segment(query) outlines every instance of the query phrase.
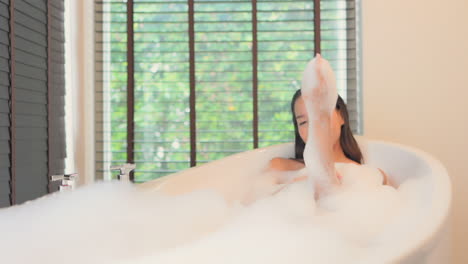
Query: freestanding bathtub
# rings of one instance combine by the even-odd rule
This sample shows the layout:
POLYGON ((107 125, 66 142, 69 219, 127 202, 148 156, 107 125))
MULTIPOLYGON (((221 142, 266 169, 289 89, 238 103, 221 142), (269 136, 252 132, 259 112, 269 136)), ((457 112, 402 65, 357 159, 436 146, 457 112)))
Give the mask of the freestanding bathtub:
MULTIPOLYGON (((427 232, 422 232, 416 237, 412 237, 409 243, 395 254, 389 262, 410 264, 425 263, 450 263, 449 224, 449 213, 451 201, 451 186, 449 177, 446 170, 441 163, 429 155, 417 149, 387 142, 369 140, 358 138, 365 159, 365 163, 383 169, 395 183, 399 184, 409 177, 424 177, 424 182, 427 186, 427 191, 423 194, 431 215, 425 222, 427 232)), ((171 195, 177 195, 200 189, 211 189, 220 193, 228 202, 236 200, 243 195, 236 186, 244 182, 253 175, 259 174, 273 157, 293 157, 293 143, 286 143, 236 154, 222 159, 160 178, 156 180, 141 184, 139 187, 146 191, 159 191, 171 195)))

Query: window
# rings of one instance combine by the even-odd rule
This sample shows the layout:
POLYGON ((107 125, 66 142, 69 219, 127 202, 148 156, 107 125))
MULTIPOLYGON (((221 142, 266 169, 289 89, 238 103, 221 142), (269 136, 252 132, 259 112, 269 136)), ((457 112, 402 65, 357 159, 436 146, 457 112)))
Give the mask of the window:
POLYGON ((339 92, 347 102, 355 131, 359 129, 356 48, 356 15, 355 1, 240 0, 158 1, 95 1, 96 45, 96 166, 98 178, 110 179, 109 166, 130 162, 137 163, 134 181, 142 182, 256 147, 263 147, 293 140, 293 128, 291 123, 290 100, 295 90, 300 88, 301 75, 306 64, 317 50, 330 61, 337 75, 339 92))

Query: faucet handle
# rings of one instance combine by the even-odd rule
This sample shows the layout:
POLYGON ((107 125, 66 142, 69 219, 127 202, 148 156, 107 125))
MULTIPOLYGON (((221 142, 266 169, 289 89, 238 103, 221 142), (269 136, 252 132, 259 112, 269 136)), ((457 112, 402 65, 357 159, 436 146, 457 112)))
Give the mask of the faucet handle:
POLYGON ((61 181, 61 183, 59 187, 59 191, 64 191, 73 190, 75 187, 75 181, 77 177, 78 179, 78 174, 76 173, 71 173, 73 174, 56 175, 52 175, 50 178, 51 181, 61 181))
POLYGON ((136 164, 128 163, 127 163, 120 166, 114 166, 110 167, 110 170, 120 170, 120 173, 123 174, 127 174, 136 168, 136 164))
POLYGON ((134 170, 136 168, 136 164, 128 163, 127 163, 120 166, 114 166, 110 167, 110 170, 119 170, 119 179, 121 179, 123 178, 128 180, 130 172, 134 170))
POLYGON ((50 178, 51 181, 56 181, 63 180, 65 178, 64 175, 52 175, 50 178))
POLYGON ((110 169, 112 171, 119 170, 119 173, 122 174, 123 174, 123 166, 117 165, 115 166, 111 166, 110 169))
POLYGON ((74 173, 70 174, 56 175, 52 175, 50 178, 51 181, 68 180, 73 180, 78 177, 78 175, 77 173, 74 173))

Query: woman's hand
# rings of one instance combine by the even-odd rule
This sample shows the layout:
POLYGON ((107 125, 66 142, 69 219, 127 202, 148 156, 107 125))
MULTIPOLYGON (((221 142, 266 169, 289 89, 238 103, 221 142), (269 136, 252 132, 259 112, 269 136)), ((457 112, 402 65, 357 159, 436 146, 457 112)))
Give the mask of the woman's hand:
POLYGON ((322 112, 326 112, 324 113, 330 114, 330 108, 334 109, 336 105, 329 106, 328 104, 331 93, 337 93, 334 91, 332 86, 331 88, 323 71, 325 66, 324 63, 326 63, 322 57, 318 53, 316 56, 314 71, 315 69, 316 81, 317 81, 314 87, 311 87, 311 89, 303 89, 302 94, 305 100, 311 102, 313 107, 315 111, 322 112))

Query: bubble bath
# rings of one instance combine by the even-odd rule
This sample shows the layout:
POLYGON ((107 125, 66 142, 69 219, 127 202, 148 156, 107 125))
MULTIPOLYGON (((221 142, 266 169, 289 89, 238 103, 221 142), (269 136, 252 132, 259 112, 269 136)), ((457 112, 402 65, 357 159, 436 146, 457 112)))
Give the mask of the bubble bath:
POLYGON ((398 190, 384 186, 358 183, 347 172, 348 177, 342 189, 316 202, 306 182, 293 183, 277 195, 261 197, 246 207, 238 202, 229 202, 219 193, 202 189, 175 196, 165 194, 161 191, 148 192, 132 185, 118 182, 100 183, 78 189, 74 192, 52 195, 22 205, 0 210, 0 246, 4 263, 39 263, 83 263, 377 263, 393 250, 388 246, 397 243, 399 238, 394 236, 394 232, 408 228, 416 228, 419 221, 427 217, 427 208, 421 207, 421 201, 415 193, 419 193, 422 179, 404 181, 398 190), (411 223, 398 221, 403 217, 412 219, 411 223))
MULTIPOLYGON (((2 260, 6 263, 179 263, 351 263, 392 263, 419 242, 421 250, 427 250, 429 243, 422 241, 440 229, 447 216, 450 189, 445 170, 429 157, 417 152, 400 152, 400 156, 382 155, 386 158, 375 158, 389 150, 384 148, 368 156, 370 165, 336 164, 330 169, 323 161, 320 143, 314 145, 311 134, 307 142, 305 154, 306 169, 296 172, 319 176, 305 181, 278 186, 273 180, 275 172, 265 170, 270 159, 277 156, 291 157, 291 145, 276 146, 239 154, 138 186, 119 182, 98 183, 69 193, 54 194, 22 205, 0 210, 0 247, 2 260), (330 189, 316 201, 313 185, 326 182, 335 169, 342 175, 342 185, 327 185, 330 189), (377 168, 382 168, 400 184, 398 189, 382 185, 382 175, 377 168), (419 162, 408 163, 404 159, 407 154, 419 162), (442 190, 438 196, 434 186, 442 190)), ((336 94, 333 73, 328 65, 326 78, 336 94)), ((335 94, 329 93, 330 102, 336 102, 335 94)), ((308 105, 310 120, 316 115, 308 105)), ((304 78, 306 84, 316 80, 304 78)), ((281 176, 293 178, 295 173, 281 176)), ((315 68, 309 64, 305 71, 315 68)), ((312 92, 306 89, 303 94, 312 92)))
MULTIPOLYGON (((112 263, 312 263, 385 263, 384 259, 390 259, 421 250, 430 251, 439 237, 437 234, 447 216, 450 193, 448 178, 442 166, 420 153, 387 144, 370 143, 368 149, 368 161, 384 169, 401 184, 397 190, 382 186, 372 188, 372 181, 361 181, 357 186, 352 176, 346 177, 344 190, 315 202, 305 182, 294 183, 272 197, 266 194, 266 188, 247 206, 235 201, 250 192, 245 182, 256 174, 260 179, 264 167, 273 156, 289 156, 293 150, 292 144, 280 145, 239 154, 176 174, 137 186, 118 182, 100 183, 80 188, 73 192, 52 195, 21 205, 0 210, 0 247, 4 263, 65 263, 112 263), (362 188, 368 188, 368 193, 355 193, 362 188)), ((354 168, 341 166, 341 170, 354 168)))
MULTIPOLYGON (((294 153, 293 144, 284 144, 238 154, 158 180, 142 184, 141 189, 151 192, 160 192, 176 196, 204 189, 214 190, 226 200, 228 205, 233 205, 236 198, 252 195, 250 190, 242 190, 248 181, 259 191, 241 212, 248 212, 252 214, 234 214, 241 219, 253 218, 249 227, 231 224, 226 225, 196 243, 179 247, 175 250, 144 257, 140 263, 146 263, 163 258, 168 263, 184 262, 183 257, 193 254, 194 261, 202 259, 202 263, 223 260, 229 263, 230 259, 245 261, 244 255, 261 258, 273 255, 270 263, 281 263, 280 259, 291 258, 291 263, 304 261, 329 259, 319 263, 421 263, 441 263, 446 260, 446 255, 449 250, 441 238, 446 236, 445 230, 450 203, 450 182, 446 171, 438 161, 421 151, 401 145, 357 138, 369 167, 369 173, 377 173, 376 168, 382 168, 400 186, 396 189, 376 183, 379 178, 369 175, 369 181, 359 181, 357 185, 352 184, 356 179, 351 176, 346 177, 344 189, 315 203, 312 198, 306 183, 292 185, 276 195, 272 196, 267 195, 272 191, 271 182, 260 176, 272 157, 289 157, 294 153), (261 220, 262 204, 266 208, 275 208, 270 211, 281 220, 274 220, 272 215, 265 214, 261 220), (262 241, 261 230, 268 230, 268 235, 262 241), (246 241, 256 244, 256 250, 247 245, 246 241), (367 188, 368 192, 356 193, 361 189, 367 188), (323 235, 303 235, 316 232, 323 235), (254 235, 257 228, 260 230, 258 236, 254 235), (259 209, 257 215, 252 207, 259 209), (227 233, 232 235, 222 237, 227 233), (318 243, 322 240, 328 243, 318 243)), ((338 166, 340 170, 353 170, 353 166, 338 166)))

